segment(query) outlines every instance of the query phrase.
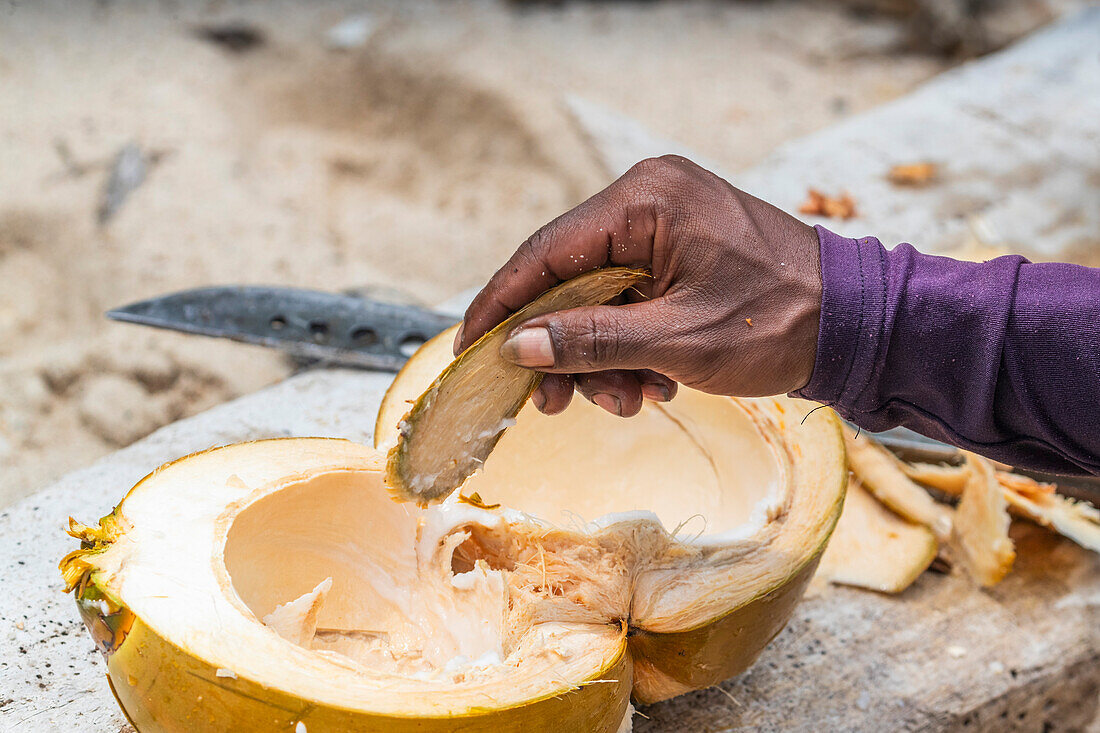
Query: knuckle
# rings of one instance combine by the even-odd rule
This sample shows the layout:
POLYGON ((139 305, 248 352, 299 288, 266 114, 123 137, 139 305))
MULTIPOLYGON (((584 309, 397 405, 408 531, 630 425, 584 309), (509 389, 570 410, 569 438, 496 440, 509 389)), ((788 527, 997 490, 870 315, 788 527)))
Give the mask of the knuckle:
POLYGON ((686 170, 688 166, 692 165, 688 159, 680 155, 674 154, 665 154, 656 159, 663 163, 668 170, 679 172, 686 170))
POLYGON ((521 244, 516 253, 517 258, 527 262, 539 259, 539 256, 544 253, 549 249, 551 238, 550 228, 552 224, 545 224, 534 232, 521 244))
POLYGON ((623 178, 623 189, 628 201, 638 204, 647 205, 655 209, 661 209, 669 191, 673 188, 672 182, 676 178, 675 165, 664 156, 657 158, 647 158, 635 164, 623 178))
POLYGON ((606 364, 616 360, 619 355, 619 347, 621 335, 619 325, 616 319, 603 316, 599 316, 594 313, 591 318, 589 326, 590 332, 591 350, 596 364, 606 364))
POLYGON ((661 208, 679 208, 686 201, 691 200, 691 192, 698 189, 700 185, 707 185, 707 176, 704 170, 686 158, 673 154, 641 160, 630 169, 627 176, 639 196, 656 204, 661 208))
POLYGON ((656 172, 662 171, 669 163, 665 155, 660 157, 652 157, 644 159, 636 163, 630 170, 631 173, 643 175, 650 175, 656 172))
POLYGON ((618 353, 618 329, 614 320, 593 314, 589 314, 577 319, 566 328, 561 324, 551 325, 552 330, 556 330, 555 339, 561 346, 562 355, 567 357, 571 364, 578 367, 591 369, 608 363, 616 358, 618 353))
POLYGON ((673 155, 665 155, 657 157, 652 157, 641 160, 632 167, 629 172, 633 177, 654 181, 662 181, 672 179, 683 174, 685 169, 684 164, 686 159, 673 155))

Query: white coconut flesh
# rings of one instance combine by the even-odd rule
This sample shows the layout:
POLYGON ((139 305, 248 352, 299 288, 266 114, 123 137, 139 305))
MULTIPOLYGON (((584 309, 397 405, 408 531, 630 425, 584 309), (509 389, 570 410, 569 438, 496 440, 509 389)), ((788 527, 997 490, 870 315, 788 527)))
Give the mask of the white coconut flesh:
POLYGON ((504 435, 482 469, 463 484, 462 494, 478 493, 483 500, 521 510, 553 525, 568 527, 604 526, 629 517, 651 519, 682 538, 695 537, 695 544, 717 544, 750 537, 781 509, 789 489, 783 463, 760 429, 738 403, 686 389, 671 404, 645 402, 639 415, 627 422, 579 398, 564 414, 548 419, 529 406, 504 435))

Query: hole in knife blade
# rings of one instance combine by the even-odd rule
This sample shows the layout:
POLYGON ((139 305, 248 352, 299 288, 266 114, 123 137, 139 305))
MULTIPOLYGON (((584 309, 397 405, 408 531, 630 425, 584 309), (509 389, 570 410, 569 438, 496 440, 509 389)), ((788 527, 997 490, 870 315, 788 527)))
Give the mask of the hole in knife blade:
POLYGON ((315 341, 322 342, 327 339, 329 329, 327 323, 322 321, 311 321, 308 327, 310 333, 315 341))
POLYGON ((399 346, 399 350, 402 355, 409 357, 427 340, 422 334, 411 333, 405 336, 402 340, 399 346))
POLYGON ((368 327, 356 327, 350 334, 351 339, 354 344, 360 346, 368 346, 378 343, 379 339, 377 332, 373 329, 368 327))
POLYGON ((272 330, 279 331, 286 327, 287 323, 285 317, 281 316, 274 316, 270 321, 270 326, 272 330))

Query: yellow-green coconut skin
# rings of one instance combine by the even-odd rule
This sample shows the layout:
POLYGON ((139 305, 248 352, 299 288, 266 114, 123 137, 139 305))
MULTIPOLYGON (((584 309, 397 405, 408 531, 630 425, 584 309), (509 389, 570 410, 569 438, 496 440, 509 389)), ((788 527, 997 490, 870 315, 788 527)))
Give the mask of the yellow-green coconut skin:
POLYGON ((266 687, 243 678, 218 677, 216 668, 190 655, 163 638, 123 607, 118 613, 129 626, 117 648, 106 653, 108 683, 125 715, 139 733, 200 733, 294 731, 300 722, 306 730, 357 733, 441 733, 460 730, 472 733, 525 733, 538 730, 596 731, 610 733, 616 731, 625 714, 631 671, 629 654, 620 654, 612 666, 601 672, 599 683, 585 685, 516 707, 490 710, 475 710, 461 716, 445 718, 395 717, 365 711, 319 705, 285 691, 266 687))

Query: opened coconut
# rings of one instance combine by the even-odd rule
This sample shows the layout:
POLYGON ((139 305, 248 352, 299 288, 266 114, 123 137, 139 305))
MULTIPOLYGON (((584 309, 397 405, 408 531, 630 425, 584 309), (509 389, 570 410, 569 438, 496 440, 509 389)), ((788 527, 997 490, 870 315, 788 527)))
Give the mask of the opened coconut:
MULTIPOLYGON (((284 439, 241 444, 197 454, 162 467, 141 481, 98 526, 72 525, 83 546, 63 560, 62 569, 88 627, 106 656, 111 687, 136 729, 147 731, 616 731, 629 729, 629 701, 651 702, 719 682, 747 668, 788 620, 814 570, 841 508, 848 477, 838 419, 829 411, 791 398, 729 399, 684 389, 668 404, 646 403, 638 417, 622 421, 579 399, 555 418, 524 405, 478 471, 437 504, 397 503, 385 482, 387 453, 397 446, 409 407, 451 362, 451 331, 422 346, 395 380, 380 409, 375 449, 333 439, 284 439)), ((462 453, 462 444, 440 440, 433 450, 462 453)))

